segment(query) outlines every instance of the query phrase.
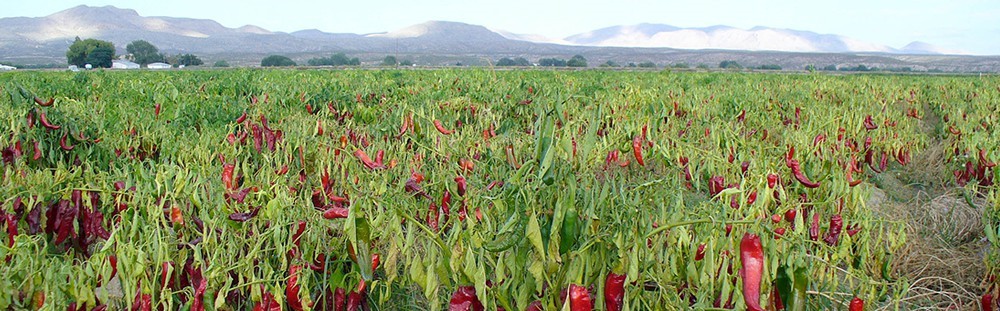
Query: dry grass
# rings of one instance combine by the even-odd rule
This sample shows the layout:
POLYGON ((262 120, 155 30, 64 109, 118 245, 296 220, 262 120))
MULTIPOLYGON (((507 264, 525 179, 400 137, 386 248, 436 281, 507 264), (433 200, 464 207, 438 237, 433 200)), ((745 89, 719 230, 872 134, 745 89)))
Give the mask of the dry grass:
MULTIPOLYGON (((884 217, 906 223, 907 242, 903 248, 897 252, 894 264, 894 274, 904 277, 911 283, 903 302, 904 309, 915 310, 979 310, 979 296, 983 291, 982 282, 986 269, 984 258, 988 244, 982 240, 984 230, 982 222, 983 208, 988 205, 987 200, 972 194, 966 199, 963 189, 955 188, 946 160, 945 142, 935 140, 928 143, 927 148, 914 156, 912 163, 904 167, 896 167, 890 172, 884 173, 890 178, 881 178, 879 185, 893 200, 884 203, 880 209, 884 217)), ((925 124, 925 132, 932 134, 935 124, 925 124)))
POLYGON ((973 199, 977 207, 969 206, 960 193, 953 191, 929 200, 919 199, 906 203, 888 203, 884 210, 894 219, 903 220, 907 223, 907 243, 896 255, 894 274, 902 276, 911 281, 910 288, 904 303, 913 309, 942 309, 951 308, 976 310, 985 270, 984 253, 985 244, 980 240, 983 230, 981 220, 983 199, 973 199))

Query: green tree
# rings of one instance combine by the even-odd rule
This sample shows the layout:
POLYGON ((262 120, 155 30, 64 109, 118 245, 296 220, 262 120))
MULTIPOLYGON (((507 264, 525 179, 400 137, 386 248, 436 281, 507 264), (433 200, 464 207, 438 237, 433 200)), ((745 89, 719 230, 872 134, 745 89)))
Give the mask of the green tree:
POLYGON ((512 59, 505 57, 500 59, 496 62, 496 66, 515 66, 516 64, 513 59, 512 59))
POLYGON ((279 55, 270 55, 261 60, 261 67, 279 67, 292 66, 296 66, 297 64, 289 58, 285 56, 279 55))
POLYGON ((213 66, 216 67, 230 67, 230 65, 227 61, 223 60, 218 60, 220 61, 216 61, 213 66))
POLYGON ((94 67, 103 68, 110 68, 112 65, 112 60, 113 60, 115 51, 113 47, 102 46, 98 46, 93 49, 87 56, 87 60, 86 62, 90 64, 94 67))
POLYGON ((837 66, 832 64, 830 65, 824 66, 822 70, 827 71, 837 71, 837 66))
POLYGON ((646 62, 639 63, 638 66, 641 68, 655 68, 656 66, 656 64, 650 61, 646 61, 646 62))
POLYGON ((587 67, 587 60, 581 55, 574 55, 568 62, 567 60, 566 66, 571 67, 587 67))
POLYGON ((157 62, 164 62, 166 57, 158 51, 158 48, 147 41, 143 40, 137 40, 130 43, 126 46, 126 51, 132 55, 132 59, 137 63, 144 65, 157 62))
POLYGON ((191 66, 198 66, 204 64, 202 60, 196 56, 191 54, 184 54, 179 56, 178 57, 178 65, 191 66))
POLYGON ((548 67, 565 67, 567 63, 566 60, 562 59, 552 58, 541 58, 543 59, 539 59, 539 66, 548 67))
POLYGON ((66 53, 68 64, 75 65, 79 67, 84 67, 86 63, 90 63, 96 67, 102 67, 109 68, 115 53, 115 49, 113 43, 95 39, 91 39, 81 40, 78 36, 66 53))
POLYGON ((513 60, 516 67, 517 66, 531 66, 532 64, 526 59, 522 57, 518 57, 513 60))
POLYGON ((402 66, 413 66, 414 64, 414 62, 412 60, 408 59, 404 59, 399 63, 401 67, 402 66))
POLYGON ((391 55, 388 55, 383 59, 382 64, 384 66, 397 66, 398 62, 396 57, 391 55))
MULTIPOLYGON (((681 63, 675 63, 671 65, 672 68, 683 69, 687 69, 690 67, 688 63, 684 62, 679 62, 681 63)), ((704 67, 707 68, 707 67, 708 66, 704 67)))
POLYGON ((805 66, 805 70, 809 72, 814 72, 818 69, 817 68, 814 64, 809 64, 805 66))
POLYGON ((731 60, 727 60, 720 62, 719 67, 719 68, 726 69, 741 69, 742 67, 740 64, 735 61, 731 60))
POLYGON ((621 66, 617 63, 611 60, 608 60, 608 61, 600 65, 600 67, 619 67, 621 66))

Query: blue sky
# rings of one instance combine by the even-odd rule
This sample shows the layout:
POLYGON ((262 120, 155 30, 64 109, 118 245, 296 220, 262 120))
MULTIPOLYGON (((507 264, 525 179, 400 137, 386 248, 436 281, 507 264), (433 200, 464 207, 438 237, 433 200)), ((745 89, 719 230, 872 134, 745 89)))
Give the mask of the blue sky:
POLYGON ((81 4, 96 6, 107 5, 135 9, 143 16, 169 16, 213 19, 230 28, 251 24, 275 31, 291 31, 314 28, 329 32, 366 33, 388 31, 431 20, 444 20, 470 23, 525 34, 537 34, 558 38, 609 26, 643 23, 660 23, 683 27, 700 27, 716 25, 727 25, 746 29, 756 26, 784 28, 842 35, 865 41, 899 48, 913 41, 923 41, 946 48, 961 50, 977 54, 1000 55, 1000 1, 992 0, 846 0, 824 1, 794 0, 707 0, 671 1, 637 0, 604 1, 584 0, 518 0, 498 1, 452 0, 378 0, 358 1, 254 0, 232 1, 191 0, 145 1, 102 0, 98 1, 60 0, 31 1, 20 0, 5 2, 0 17, 25 16, 34 17, 43 16, 81 4))

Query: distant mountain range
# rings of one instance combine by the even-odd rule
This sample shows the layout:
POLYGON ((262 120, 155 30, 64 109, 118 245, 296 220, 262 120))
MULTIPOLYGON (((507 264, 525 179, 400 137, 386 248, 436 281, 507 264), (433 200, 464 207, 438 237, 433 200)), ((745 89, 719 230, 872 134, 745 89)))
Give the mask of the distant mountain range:
POLYGON ((567 57, 577 54, 585 55, 594 66, 608 60, 621 63, 647 61, 666 64, 679 62, 717 64, 719 60, 732 59, 748 65, 769 64, 798 67, 804 64, 840 64, 891 67, 939 68, 943 70, 992 71, 999 69, 995 57, 960 56, 961 52, 917 41, 899 49, 840 36, 804 31, 758 27, 747 30, 724 26, 700 28, 683 28, 659 24, 644 24, 608 27, 559 39, 552 39, 537 35, 517 34, 464 23, 432 21, 389 32, 370 34, 329 33, 313 29, 288 33, 271 31, 252 25, 228 28, 212 20, 169 17, 143 17, 133 10, 107 6, 101 7, 77 6, 48 16, 0 18, 0 61, 19 63, 65 62, 64 53, 75 37, 96 38, 113 42, 121 54, 129 42, 141 39, 149 41, 166 53, 195 53, 209 59, 230 59, 249 64, 259 61, 262 55, 277 53, 300 59, 338 52, 354 54, 373 62, 386 55, 401 55, 421 60, 430 65, 452 64, 456 61, 474 64, 501 57, 567 57))

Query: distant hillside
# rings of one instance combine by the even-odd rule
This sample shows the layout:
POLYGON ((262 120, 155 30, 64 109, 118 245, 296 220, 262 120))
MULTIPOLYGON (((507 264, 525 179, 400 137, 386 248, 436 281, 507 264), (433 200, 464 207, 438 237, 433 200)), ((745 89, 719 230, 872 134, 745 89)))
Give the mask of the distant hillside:
POLYGON ((353 54, 370 63, 377 63, 386 55, 399 55, 425 65, 486 64, 501 57, 524 57, 533 61, 543 57, 568 58, 577 54, 585 56, 593 67, 609 60, 622 64, 650 61, 662 66, 679 63, 702 64, 714 67, 722 60, 735 60, 746 66, 777 65, 787 69, 802 69, 806 64, 889 68, 938 69, 948 71, 1000 71, 999 58, 951 55, 954 51, 921 42, 915 42, 898 49, 839 36, 802 31, 760 27, 745 30, 724 26, 700 28, 683 28, 658 24, 608 27, 560 39, 553 39, 535 35, 517 34, 476 25, 443 21, 432 21, 389 32, 370 34, 330 33, 312 29, 289 33, 275 32, 252 25, 228 28, 212 20, 169 17, 145 17, 132 10, 108 6, 100 7, 79 6, 42 17, 17 17, 0 19, 0 61, 19 64, 65 63, 65 52, 76 37, 113 41, 121 54, 129 42, 141 39, 149 41, 166 53, 195 53, 208 60, 223 59, 244 65, 256 64, 267 54, 284 54, 303 62, 309 58, 340 52, 353 54))

